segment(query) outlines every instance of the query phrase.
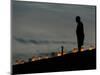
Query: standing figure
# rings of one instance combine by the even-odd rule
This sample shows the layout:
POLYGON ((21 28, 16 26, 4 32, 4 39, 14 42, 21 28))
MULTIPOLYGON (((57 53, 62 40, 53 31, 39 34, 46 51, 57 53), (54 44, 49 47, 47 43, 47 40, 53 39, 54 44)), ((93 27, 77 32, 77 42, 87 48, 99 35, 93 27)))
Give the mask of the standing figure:
POLYGON ((79 53, 81 50, 81 48, 84 42, 84 33, 83 22, 82 24, 80 16, 76 16, 77 27, 76 32, 77 37, 78 49, 79 53))
POLYGON ((64 46, 61 46, 61 56, 63 56, 63 54, 64 46))

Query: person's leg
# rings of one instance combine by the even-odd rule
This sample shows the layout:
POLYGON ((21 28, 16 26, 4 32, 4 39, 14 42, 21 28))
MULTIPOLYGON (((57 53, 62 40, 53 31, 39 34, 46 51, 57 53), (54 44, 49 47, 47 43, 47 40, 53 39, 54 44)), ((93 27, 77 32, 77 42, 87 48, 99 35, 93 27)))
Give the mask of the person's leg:
POLYGON ((81 52, 81 47, 82 46, 78 45, 78 52, 81 52))

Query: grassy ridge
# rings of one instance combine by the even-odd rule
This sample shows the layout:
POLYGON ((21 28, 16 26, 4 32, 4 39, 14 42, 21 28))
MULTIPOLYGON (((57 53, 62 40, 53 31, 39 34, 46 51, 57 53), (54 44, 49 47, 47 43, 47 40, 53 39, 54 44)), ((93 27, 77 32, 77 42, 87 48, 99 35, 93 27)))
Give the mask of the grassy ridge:
POLYGON ((65 54, 67 55, 52 58, 46 59, 41 60, 33 62, 29 62, 24 64, 17 65, 13 65, 12 68, 13 74, 22 74, 33 73, 37 73, 50 72, 65 71, 80 70, 97 69, 96 68, 96 50, 94 49, 95 50, 87 51, 89 50, 79 53, 75 53, 65 54))

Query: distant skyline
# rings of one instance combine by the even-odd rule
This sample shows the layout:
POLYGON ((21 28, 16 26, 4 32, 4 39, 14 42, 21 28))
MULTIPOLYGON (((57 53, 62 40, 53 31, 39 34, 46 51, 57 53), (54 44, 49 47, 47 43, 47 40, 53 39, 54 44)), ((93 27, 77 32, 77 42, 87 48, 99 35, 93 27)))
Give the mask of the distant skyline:
POLYGON ((84 47, 86 47, 92 44, 95 44, 95 10, 96 10, 95 6, 87 6, 64 4, 57 4, 34 2, 27 2, 15 1, 13 2, 12 18, 12 53, 13 61, 14 61, 18 58, 28 59, 30 57, 35 54, 44 53, 48 53, 54 51, 58 51, 62 45, 67 49, 70 50, 75 47, 76 49, 77 45, 76 32, 76 27, 77 25, 75 19, 76 16, 80 16, 82 20, 84 27, 85 38, 85 42, 84 47))

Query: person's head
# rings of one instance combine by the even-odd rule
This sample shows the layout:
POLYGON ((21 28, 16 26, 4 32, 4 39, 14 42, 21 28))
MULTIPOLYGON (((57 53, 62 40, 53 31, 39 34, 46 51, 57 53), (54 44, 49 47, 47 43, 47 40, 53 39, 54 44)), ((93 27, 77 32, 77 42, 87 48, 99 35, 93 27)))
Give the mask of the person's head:
POLYGON ((76 22, 80 22, 80 16, 76 16, 76 22))

